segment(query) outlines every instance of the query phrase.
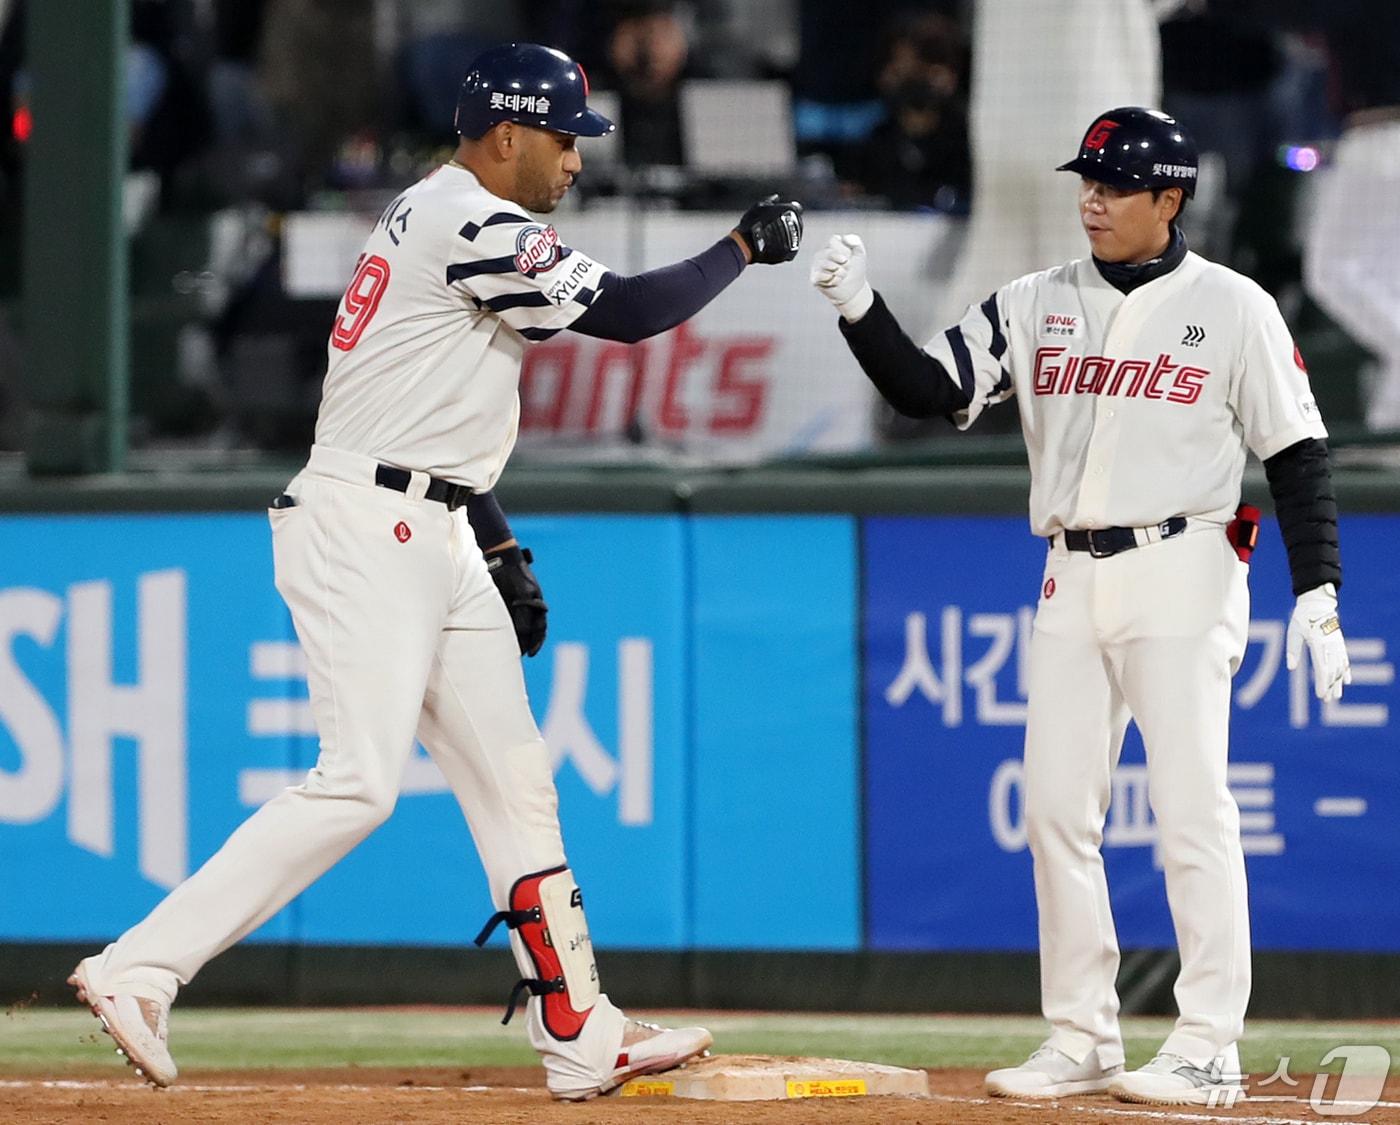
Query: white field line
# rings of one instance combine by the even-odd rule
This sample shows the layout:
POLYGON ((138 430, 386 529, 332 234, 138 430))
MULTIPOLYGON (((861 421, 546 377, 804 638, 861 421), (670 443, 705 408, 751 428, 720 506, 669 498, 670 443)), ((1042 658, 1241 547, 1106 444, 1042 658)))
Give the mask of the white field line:
MULTIPOLYGON (((444 1093, 480 1093, 493 1091, 547 1094, 544 1089, 477 1086, 457 1087, 415 1085, 411 1087, 355 1085, 351 1084, 293 1084, 271 1083, 259 1085, 234 1084, 218 1085, 182 1083, 158 1092, 161 1097, 190 1093, 249 1093, 273 1091, 296 1091, 319 1090, 354 1093, 383 1093, 389 1091, 444 1093)), ((100 1080, 0 1080, 0 1089, 108 1090, 129 1091, 146 1096, 156 1093, 144 1083, 100 1080)))
MULTIPOLYGON (((1270 1116, 1254 1116, 1219 1113, 1213 1114, 1168 1109, 1120 1108, 1078 1104, 1065 1100, 1055 1100, 1055 1110, 1125 1118, 1169 1122, 1227 1122, 1242 1125, 1318 1125, 1318 1117, 1299 1119, 1270 1116)), ((993 1099, 931 1094, 930 1099, 949 1103, 986 1106, 1003 1105, 1042 1110, 1048 1107, 1046 1102, 997 1098, 993 1099)), ((1400 1107, 1400 1103, 1379 1102, 1372 1106, 1363 1106, 1359 1113, 1374 1108, 1400 1107)), ((1353 1121, 1349 1125, 1368 1125, 1363 1121, 1353 1121)), ((1352 1103, 1335 1103, 1340 1106, 1352 1103)))

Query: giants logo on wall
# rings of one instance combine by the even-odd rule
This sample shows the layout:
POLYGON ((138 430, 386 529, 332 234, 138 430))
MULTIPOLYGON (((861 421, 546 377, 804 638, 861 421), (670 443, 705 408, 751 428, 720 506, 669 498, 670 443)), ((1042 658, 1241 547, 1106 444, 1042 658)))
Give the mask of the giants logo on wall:
POLYGON ((552 226, 531 225, 522 228, 517 236, 515 264, 518 272, 528 275, 548 271, 561 259, 560 237, 552 226))
POLYGON ((1109 119, 1103 119, 1097 122, 1085 139, 1084 146, 1087 150, 1097 151, 1101 150, 1109 138, 1113 130, 1119 127, 1119 123, 1109 119))

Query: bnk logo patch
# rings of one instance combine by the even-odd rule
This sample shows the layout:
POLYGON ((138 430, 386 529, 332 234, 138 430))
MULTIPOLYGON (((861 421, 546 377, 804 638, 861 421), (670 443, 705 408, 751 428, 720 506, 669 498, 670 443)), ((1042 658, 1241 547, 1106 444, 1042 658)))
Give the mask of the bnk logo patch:
POLYGON ((531 225, 522 228, 517 237, 515 263, 518 272, 525 274, 545 272, 552 268, 561 258, 559 235, 552 226, 531 225))
POLYGON ((1080 318, 1073 315, 1051 313, 1044 317, 1041 332, 1041 336, 1075 337, 1080 335, 1080 318))

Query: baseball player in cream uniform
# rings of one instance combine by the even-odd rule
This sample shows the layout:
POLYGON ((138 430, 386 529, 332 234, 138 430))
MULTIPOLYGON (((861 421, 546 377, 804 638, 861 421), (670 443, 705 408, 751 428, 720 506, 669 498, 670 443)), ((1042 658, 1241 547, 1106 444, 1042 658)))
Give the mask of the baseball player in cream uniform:
POLYGON ((504 922, 521 972, 505 1018, 525 995, 528 1033, 556 1099, 581 1100, 614 1089, 631 1076, 672 1068, 707 1050, 712 1038, 704 1028, 665 1029, 627 1019, 601 991, 581 896, 564 855, 550 757, 528 707, 520 658, 543 643, 546 606, 492 491, 516 440, 520 361, 527 345, 567 328, 611 339, 637 340, 674 326, 712 299, 752 261, 775 263, 795 258, 801 234, 801 206, 769 199, 750 208, 736 229, 692 259, 626 278, 562 243, 555 229, 529 214, 552 211, 582 168, 575 138, 608 133, 613 125, 586 105, 587 77, 568 56, 540 45, 512 44, 480 55, 461 86, 456 156, 389 204, 365 244, 331 330, 323 398, 309 460, 271 509, 276 585, 289 607, 306 659, 321 754, 304 782, 276 796, 245 822, 207 863, 126 934, 75 969, 71 982, 144 1077, 163 1087, 177 1076, 167 1043, 167 1014, 177 992, 207 961, 261 925, 390 815, 415 738, 422 742, 447 778, 468 822, 497 907, 477 943, 504 922))
POLYGON ((855 235, 836 236, 816 258, 811 281, 839 308, 845 341, 882 394, 902 412, 922 417, 945 415, 964 430, 990 405, 1015 396, 1030 457, 1030 525, 1049 545, 1031 645, 1024 802, 1038 908, 1043 1008, 1051 1035, 1025 1063, 987 1075, 992 1095, 1047 1098, 1108 1091, 1125 1101, 1202 1104, 1240 1090, 1238 1050, 1250 988, 1250 942, 1238 810, 1226 784, 1230 683, 1245 650, 1248 621, 1247 559, 1257 526, 1239 504, 1247 448, 1263 460, 1287 548, 1297 602, 1288 631, 1288 666, 1310 651, 1318 696, 1337 699, 1350 673, 1336 609, 1341 572, 1323 426, 1297 349, 1273 300, 1252 281, 1189 252, 1175 221, 1196 182, 1196 147, 1174 120, 1155 111, 1127 106, 1104 113, 1087 129, 1078 157, 1060 168, 1080 174, 1080 215, 1092 255, 1006 283, 920 349, 904 333, 867 281, 864 246, 855 235), (1100 848, 1114 767, 1130 717, 1145 739, 1151 804, 1182 965, 1175 989, 1180 1019, 1154 1059, 1125 1073, 1115 982, 1119 956, 1100 848))

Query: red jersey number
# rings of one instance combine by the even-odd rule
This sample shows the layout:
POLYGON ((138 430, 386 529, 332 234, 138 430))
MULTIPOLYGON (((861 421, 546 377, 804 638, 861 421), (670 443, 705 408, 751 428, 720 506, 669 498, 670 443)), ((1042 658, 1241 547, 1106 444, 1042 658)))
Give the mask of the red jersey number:
POLYGON ((390 280, 390 265, 382 256, 362 256, 343 299, 344 312, 337 316, 331 336, 331 344, 339 350, 348 351, 355 347, 376 311, 390 280))

